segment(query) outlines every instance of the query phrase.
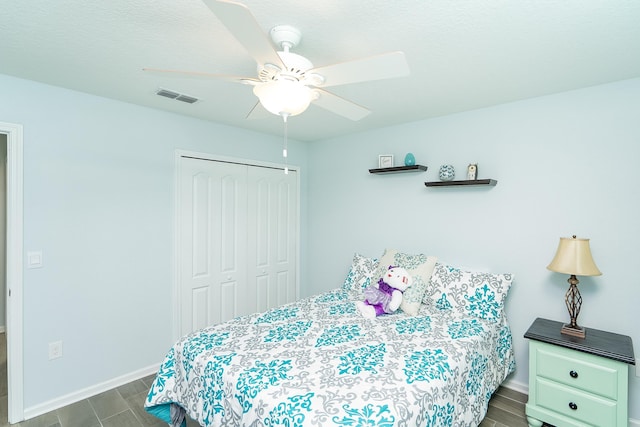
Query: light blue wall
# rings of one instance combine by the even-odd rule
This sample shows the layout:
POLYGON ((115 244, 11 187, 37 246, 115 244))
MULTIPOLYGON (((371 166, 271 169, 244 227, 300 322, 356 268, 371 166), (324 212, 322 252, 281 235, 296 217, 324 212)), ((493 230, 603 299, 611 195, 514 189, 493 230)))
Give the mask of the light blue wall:
MULTIPOLYGON (((511 381, 527 384, 527 345, 523 335, 536 316, 566 321, 568 316, 564 301, 568 277, 546 270, 561 236, 590 237, 593 256, 603 276, 579 278, 584 305, 578 323, 631 336, 634 341, 636 357, 640 354, 639 310, 640 290, 633 270, 638 258, 640 196, 637 187, 640 156, 640 78, 616 83, 357 134, 311 144, 309 155, 309 240, 309 294, 319 292, 344 281, 354 251, 376 257, 387 247, 439 256, 441 260, 455 265, 488 270, 496 273, 513 272, 516 278, 506 306, 513 330, 518 369, 511 381), (464 179, 466 165, 471 162, 479 163, 479 177, 498 179, 496 188, 425 188, 423 181, 437 180, 437 168, 444 162, 455 165, 458 179, 464 179), (417 162, 429 166, 428 172, 416 174, 370 175, 368 169, 377 165, 377 154, 394 153, 397 165, 408 151, 414 152, 417 162)), ((640 379, 631 376, 630 417, 640 420, 640 379)))
MULTIPOLYGON (((25 409, 159 363, 172 343, 171 293, 173 284, 174 174, 174 151, 181 149, 276 163, 280 162, 282 139, 246 131, 0 75, 0 121, 24 125, 24 250, 43 250, 44 268, 24 270, 24 367, 25 409), (63 340, 64 358, 48 361, 48 342, 63 340)), ((291 164, 302 166, 302 214, 306 215, 305 144, 290 141, 291 164)))
MULTIPOLYGON (((522 336, 535 316, 564 320, 567 315, 563 302, 567 278, 544 269, 554 254, 559 237, 574 234, 590 238, 595 261, 604 273, 602 277, 580 279, 584 304, 579 323, 632 336, 639 354, 640 334, 636 325, 640 288, 632 279, 640 228, 636 213, 640 206, 634 175, 640 152, 640 79, 637 79, 308 144, 291 142, 292 164, 302 165, 302 282, 305 296, 341 285, 354 251, 377 256, 387 247, 430 253, 457 265, 516 274, 507 308, 513 329, 519 367, 512 381, 526 384, 526 343, 522 336), (422 182, 436 179, 439 164, 453 163, 461 175, 469 162, 479 162, 480 176, 499 180, 496 188, 427 189, 422 182), (418 161, 429 166, 427 173, 377 176, 366 171, 377 164, 377 154, 393 153, 399 162, 407 151, 414 152, 418 161)), ((43 249, 45 268, 25 271, 25 404, 27 408, 160 362, 171 341, 171 311, 173 215, 173 155, 175 148, 278 163, 281 139, 0 75, 0 121, 24 125, 25 250, 43 249), (56 340, 64 340, 64 358, 47 361, 47 344, 56 340)), ((631 376, 631 417, 640 419, 640 384, 631 376)))

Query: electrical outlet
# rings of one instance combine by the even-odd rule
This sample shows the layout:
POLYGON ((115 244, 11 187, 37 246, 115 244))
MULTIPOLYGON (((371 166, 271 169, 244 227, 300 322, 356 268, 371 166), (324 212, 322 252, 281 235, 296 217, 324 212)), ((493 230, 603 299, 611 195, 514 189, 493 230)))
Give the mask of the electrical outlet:
POLYGON ((49 360, 57 359, 58 358, 62 357, 62 341, 55 341, 57 342, 53 342, 49 343, 49 360))

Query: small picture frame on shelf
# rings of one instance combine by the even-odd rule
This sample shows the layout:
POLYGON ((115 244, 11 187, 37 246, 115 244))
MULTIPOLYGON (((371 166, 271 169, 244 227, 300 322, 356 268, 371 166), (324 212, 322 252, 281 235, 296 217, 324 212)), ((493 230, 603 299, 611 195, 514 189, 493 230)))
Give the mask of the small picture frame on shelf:
POLYGON ((378 167, 381 168, 389 168, 394 166, 394 156, 391 154, 385 154, 383 155, 379 155, 379 162, 378 167))

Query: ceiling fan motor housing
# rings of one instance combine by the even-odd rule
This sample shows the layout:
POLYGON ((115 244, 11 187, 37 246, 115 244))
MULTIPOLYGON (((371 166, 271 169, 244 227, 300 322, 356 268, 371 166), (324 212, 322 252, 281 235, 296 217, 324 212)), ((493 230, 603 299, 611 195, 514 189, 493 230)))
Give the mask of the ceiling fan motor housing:
POLYGON ((263 81, 277 80, 281 77, 297 80, 303 80, 305 76, 305 72, 313 68, 313 64, 309 60, 302 56, 291 52, 279 51, 278 54, 282 60, 286 67, 286 69, 282 70, 277 65, 271 64, 258 65, 258 71, 259 79, 263 81))
POLYGON ((282 79, 294 81, 301 81, 305 79, 305 72, 313 68, 313 64, 306 58, 300 55, 290 52, 290 48, 296 47, 299 43, 301 39, 301 33, 297 28, 287 25, 281 25, 271 28, 270 35, 274 44, 283 50, 277 52, 286 69, 282 69, 278 65, 269 63, 258 65, 258 75, 260 80, 265 82, 282 79))

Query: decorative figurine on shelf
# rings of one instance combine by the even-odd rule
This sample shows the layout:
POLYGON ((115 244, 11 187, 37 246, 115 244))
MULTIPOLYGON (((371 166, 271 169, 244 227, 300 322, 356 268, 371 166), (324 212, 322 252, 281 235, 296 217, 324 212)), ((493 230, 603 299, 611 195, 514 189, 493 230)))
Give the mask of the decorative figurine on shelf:
POLYGON ((473 163, 475 164, 469 164, 467 168, 467 179, 470 180, 475 180, 478 178, 477 171, 478 173, 478 168, 477 163, 473 163))
POLYGON ((452 181, 455 177, 455 170, 453 166, 451 165, 441 165, 439 171, 439 179, 442 181, 452 181))
POLYGON ((405 166, 414 166, 416 163, 415 156, 410 152, 408 153, 407 153, 404 159, 404 162, 405 166))

